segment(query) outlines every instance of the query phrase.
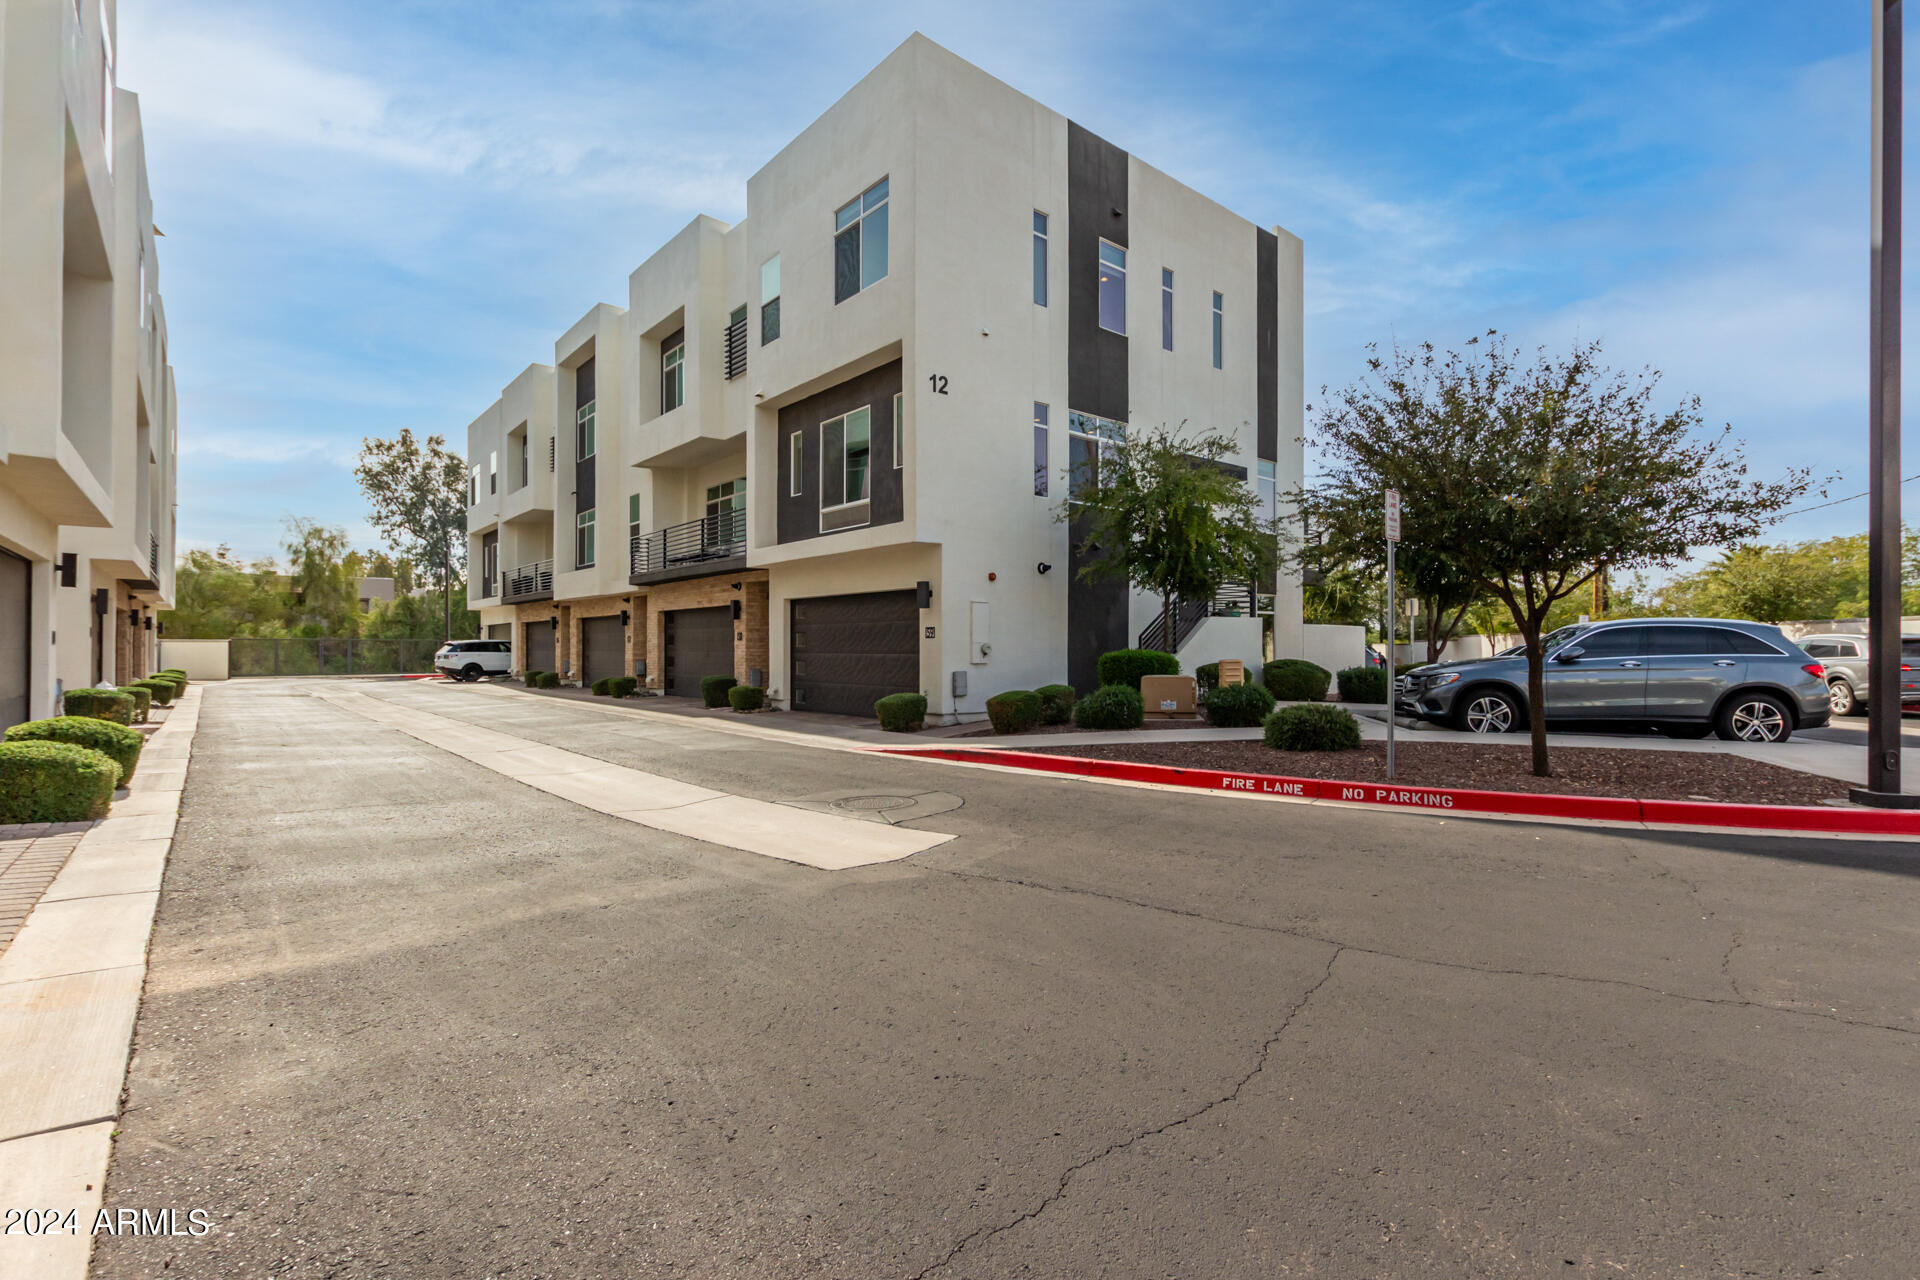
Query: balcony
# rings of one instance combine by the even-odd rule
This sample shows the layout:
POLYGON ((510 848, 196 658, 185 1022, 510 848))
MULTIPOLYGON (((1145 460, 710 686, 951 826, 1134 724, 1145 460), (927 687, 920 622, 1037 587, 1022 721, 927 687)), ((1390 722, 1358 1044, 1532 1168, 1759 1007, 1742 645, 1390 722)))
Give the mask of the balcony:
POLYGON ((502 579, 501 602, 510 604, 551 599, 553 595, 553 560, 549 558, 507 570, 502 579))
POLYGON ((746 567, 747 512, 734 509, 630 538, 630 584, 645 585, 732 571, 746 567))

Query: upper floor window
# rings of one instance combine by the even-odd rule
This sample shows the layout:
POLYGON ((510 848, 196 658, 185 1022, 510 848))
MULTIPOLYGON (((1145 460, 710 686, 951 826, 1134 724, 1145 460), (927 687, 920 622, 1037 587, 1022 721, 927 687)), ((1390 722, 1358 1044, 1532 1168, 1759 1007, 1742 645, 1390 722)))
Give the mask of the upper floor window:
POLYGON ((706 488, 703 537, 709 544, 730 545, 744 540, 746 527, 746 479, 742 477, 706 488))
POLYGON ((726 380, 733 380, 744 374, 747 367, 747 328, 748 306, 742 305, 731 313, 725 334, 724 353, 724 376, 726 380))
POLYGON ((530 481, 529 454, 529 447, 526 432, 526 425, 522 423, 522 427, 517 439, 517 465, 516 472, 517 478, 516 487, 523 487, 530 481))
POLYGON ((1047 274, 1048 268, 1048 215, 1036 210, 1033 214, 1033 300, 1035 304, 1043 307, 1048 305, 1047 274))
POLYGON ((1123 336, 1126 331, 1126 249, 1102 238, 1099 244, 1098 326, 1123 336))
POLYGON ((1100 473, 1102 460, 1112 460, 1117 444, 1125 439, 1127 424, 1078 411, 1069 411, 1069 498, 1074 499, 1101 485, 1100 473))
POLYGON ((761 266, 760 339, 762 346, 770 343, 780 336, 780 256, 776 254, 761 266))
POLYGON ((595 511, 589 510, 578 513, 576 520, 576 567, 584 569, 595 566, 595 511))
POLYGON ((684 338, 677 334, 668 340, 671 345, 663 345, 661 360, 661 413, 667 413, 681 406, 684 402, 684 338))
POLYGON ((577 461, 593 457, 596 451, 595 426, 596 401, 590 401, 578 409, 576 415, 577 461))
POLYGON ((868 523, 871 410, 863 407, 821 424, 821 505, 823 531, 868 523))
POLYGON ((114 118, 113 103, 114 81, 114 54, 105 1, 101 0, 99 15, 102 56, 102 103, 101 101, 104 163, 108 173, 112 172, 114 161, 114 118))
POLYGON ((477 505, 479 488, 478 484, 480 469, 477 463, 470 466, 468 503, 470 507, 477 505))
POLYGON ((804 459, 804 432, 796 430, 791 433, 789 439, 789 496, 798 497, 802 492, 802 471, 804 459))
POLYGON ((1223 369, 1223 322, 1224 304, 1223 295, 1215 291, 1212 296, 1212 368, 1223 369))
POLYGON ((1278 515, 1276 462, 1270 460, 1262 459, 1257 462, 1257 497, 1261 517, 1269 521, 1276 520, 1278 515))
POLYGON ((892 445, 893 449, 893 468, 897 470, 904 469, 904 397, 902 393, 896 393, 893 399, 892 445))
POLYGON ((856 199, 841 207, 836 213, 835 248, 835 303, 841 302, 886 277, 888 269, 888 211, 889 179, 883 178, 856 199))
POLYGON ((1173 335, 1173 297, 1174 275, 1172 270, 1163 268, 1162 273, 1161 303, 1162 343, 1163 350, 1170 351, 1174 350, 1173 335))
POLYGON ((628 509, 629 538, 630 542, 641 535, 640 494, 629 494, 628 509))
POLYGON ((493 494, 498 492, 498 451, 491 451, 489 455, 488 472, 488 493, 493 494))
POLYGON ((1048 497, 1049 489, 1048 466, 1049 406, 1041 402, 1035 402, 1033 408, 1033 491, 1035 496, 1048 497))

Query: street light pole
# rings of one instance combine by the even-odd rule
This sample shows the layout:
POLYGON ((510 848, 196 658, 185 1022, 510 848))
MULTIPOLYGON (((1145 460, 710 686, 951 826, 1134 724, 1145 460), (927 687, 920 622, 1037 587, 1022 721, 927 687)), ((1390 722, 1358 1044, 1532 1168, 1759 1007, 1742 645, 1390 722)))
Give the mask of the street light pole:
POLYGON ((1920 807, 1920 798, 1901 795, 1901 525, 1900 308, 1902 164, 1902 0, 1870 0, 1872 28, 1872 189, 1870 278, 1869 490, 1869 705, 1867 786, 1850 793, 1856 803, 1889 807, 1920 807))

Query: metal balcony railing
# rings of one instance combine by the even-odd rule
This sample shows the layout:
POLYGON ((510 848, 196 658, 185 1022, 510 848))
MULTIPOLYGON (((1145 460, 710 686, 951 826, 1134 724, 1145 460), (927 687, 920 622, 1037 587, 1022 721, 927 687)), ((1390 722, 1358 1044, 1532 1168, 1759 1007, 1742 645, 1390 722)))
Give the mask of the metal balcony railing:
POLYGON ((159 561, 159 549, 157 535, 150 533, 150 551, 149 562, 151 574, 157 578, 159 561))
POLYGON ((745 555, 747 526, 744 509, 719 513, 630 538, 630 574, 639 575, 739 557, 745 555))
POLYGON ((550 598, 553 590, 553 560, 549 558, 511 569, 504 574, 502 582, 502 603, 550 598))
POLYGON ((1157 613, 1137 637, 1137 647, 1175 653, 1206 618, 1216 616, 1248 616, 1257 613, 1257 599, 1250 587, 1243 584, 1222 584, 1212 600, 1182 600, 1175 601, 1173 637, 1168 644, 1162 617, 1157 613))

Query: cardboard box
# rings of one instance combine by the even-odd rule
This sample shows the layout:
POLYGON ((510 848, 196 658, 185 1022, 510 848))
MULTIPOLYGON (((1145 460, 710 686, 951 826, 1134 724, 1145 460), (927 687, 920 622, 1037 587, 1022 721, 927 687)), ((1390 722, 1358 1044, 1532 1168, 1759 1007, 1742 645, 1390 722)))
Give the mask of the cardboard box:
POLYGON ((1196 682, 1192 676, 1155 676, 1142 677, 1141 692, 1145 715, 1149 719, 1193 718, 1196 713, 1196 682))

